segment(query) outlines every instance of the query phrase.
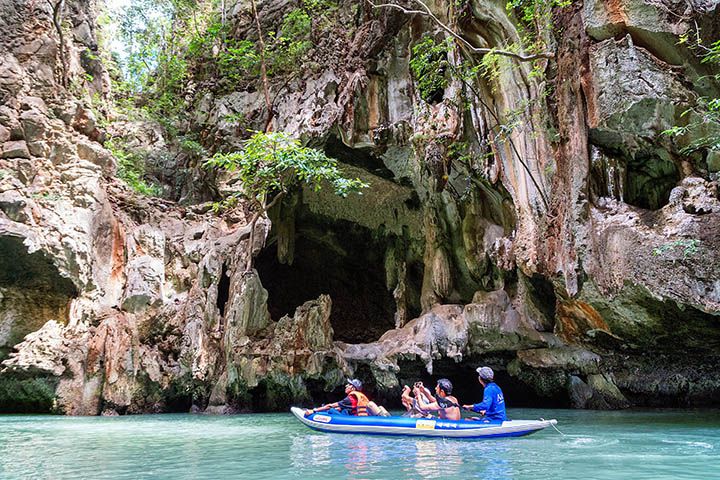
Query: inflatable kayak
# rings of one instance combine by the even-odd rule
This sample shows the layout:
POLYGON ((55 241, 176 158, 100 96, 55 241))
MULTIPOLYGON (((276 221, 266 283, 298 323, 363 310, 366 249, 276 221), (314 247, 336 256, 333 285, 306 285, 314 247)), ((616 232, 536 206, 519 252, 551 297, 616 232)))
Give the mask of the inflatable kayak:
POLYGON ((480 421, 465 420, 455 421, 436 419, 418 419, 394 416, 390 417, 381 417, 375 416, 361 417, 345 415, 329 415, 322 412, 312 414, 306 417, 303 409, 292 407, 291 411, 300 422, 312 429, 324 432, 374 434, 477 439, 524 436, 556 424, 557 420, 515 420, 498 423, 487 423, 480 421))

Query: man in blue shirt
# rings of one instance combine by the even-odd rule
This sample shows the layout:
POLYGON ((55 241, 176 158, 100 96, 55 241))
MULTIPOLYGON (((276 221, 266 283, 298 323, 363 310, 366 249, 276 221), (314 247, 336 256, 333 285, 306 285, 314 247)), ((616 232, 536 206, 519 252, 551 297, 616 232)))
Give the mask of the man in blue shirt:
POLYGON ((507 420, 503 393, 499 386, 493 382, 494 376, 493 370, 490 367, 484 366, 477 369, 479 381, 484 386, 483 402, 470 405, 463 405, 463 409, 470 410, 479 413, 485 417, 485 419, 494 422, 501 422, 507 420))

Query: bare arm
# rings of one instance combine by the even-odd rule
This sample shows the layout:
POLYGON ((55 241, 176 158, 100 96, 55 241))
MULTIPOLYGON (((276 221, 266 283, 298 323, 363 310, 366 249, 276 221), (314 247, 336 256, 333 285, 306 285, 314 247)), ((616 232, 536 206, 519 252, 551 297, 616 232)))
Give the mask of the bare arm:
POLYGON ((338 408, 339 406, 339 402, 334 402, 336 403, 327 404, 317 408, 313 409, 314 412, 325 411, 329 410, 333 408, 338 408))
POLYGON ((317 412, 325 411, 329 410, 333 408, 339 408, 339 402, 334 402, 336 403, 327 404, 320 407, 314 408, 311 410, 305 410, 305 415, 307 416, 317 412))
POLYGON ((429 403, 433 403, 436 402, 436 398, 433 396, 431 392, 427 387, 423 386, 422 389, 422 394, 427 398, 429 403))
POLYGON ((426 403, 425 400, 426 400, 425 395, 420 394, 416 396, 417 403, 419 408, 424 411, 437 411, 442 409, 434 399, 430 402, 426 403))

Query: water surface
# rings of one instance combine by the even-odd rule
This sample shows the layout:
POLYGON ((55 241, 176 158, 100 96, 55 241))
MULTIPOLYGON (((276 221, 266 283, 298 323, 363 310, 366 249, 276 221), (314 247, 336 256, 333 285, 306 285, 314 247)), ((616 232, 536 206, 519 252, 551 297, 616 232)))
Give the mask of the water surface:
POLYGON ((461 478, 510 479, 689 479, 720 478, 720 411, 638 411, 604 412, 561 410, 516 409, 508 411, 513 419, 557 418, 564 436, 551 429, 526 437, 478 441, 407 438, 316 433, 304 427, 289 414, 261 414, 230 416, 178 415, 154 415, 109 417, 0 416, 0 480, 27 479, 306 479, 310 478, 399 479, 461 478))

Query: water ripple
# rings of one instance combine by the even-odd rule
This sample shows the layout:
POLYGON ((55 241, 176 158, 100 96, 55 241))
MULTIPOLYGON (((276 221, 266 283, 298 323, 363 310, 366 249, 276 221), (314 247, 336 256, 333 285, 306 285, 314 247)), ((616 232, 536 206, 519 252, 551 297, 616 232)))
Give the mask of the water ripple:
POLYGON ((565 437, 549 430, 521 438, 473 441, 329 434, 309 431, 288 414, 272 414, 217 417, 190 415, 157 415, 107 418, 32 416, 0 416, 0 480, 40 479, 139 480, 149 479, 198 480, 228 478, 285 480, 290 479, 382 478, 405 479, 466 478, 519 479, 567 479, 583 477, 597 479, 636 479, 709 478, 716 474, 717 461, 716 448, 720 443, 720 413, 656 412, 595 412, 514 410, 514 418, 558 418, 565 437))

